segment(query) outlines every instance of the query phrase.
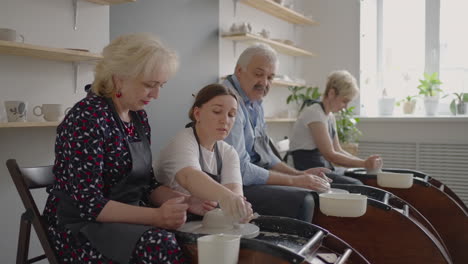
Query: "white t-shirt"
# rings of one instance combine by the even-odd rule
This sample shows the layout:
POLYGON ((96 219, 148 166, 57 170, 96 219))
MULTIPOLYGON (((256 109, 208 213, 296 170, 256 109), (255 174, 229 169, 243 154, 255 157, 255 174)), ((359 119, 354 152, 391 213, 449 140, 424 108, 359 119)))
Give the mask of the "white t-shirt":
POLYGON ((336 132, 336 121, 334 116, 331 112, 326 116, 320 104, 316 103, 304 109, 299 116, 293 127, 292 132, 290 138, 290 151, 299 150, 312 150, 317 148, 309 128, 308 124, 315 122, 321 122, 325 124, 329 133, 329 122, 333 122, 333 127, 336 132))
MULTIPOLYGON (((187 194, 191 194, 177 183, 175 176, 181 170, 187 167, 195 168, 201 170, 199 159, 199 147, 193 132, 192 128, 186 128, 177 134, 165 148, 161 151, 159 159, 154 165, 156 178, 160 183, 173 189, 187 194)), ((239 158, 237 153, 232 146, 223 141, 218 141, 217 143, 220 156, 222 160, 221 180, 221 184, 237 183, 242 184, 239 158)), ((202 151, 204 168, 211 174, 217 174, 217 166, 216 155, 214 151, 210 151, 202 146, 200 146, 202 151)))

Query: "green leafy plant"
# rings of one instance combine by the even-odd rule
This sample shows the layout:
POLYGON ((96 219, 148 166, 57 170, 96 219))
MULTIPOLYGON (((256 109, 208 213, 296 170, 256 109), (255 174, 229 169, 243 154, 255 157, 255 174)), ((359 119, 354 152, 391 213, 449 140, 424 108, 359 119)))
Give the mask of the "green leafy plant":
POLYGON ((458 101, 459 103, 464 102, 468 102, 468 93, 464 93, 462 92, 460 93, 452 93, 457 97, 455 98, 459 100, 458 101))
POLYGON ((354 107, 350 107, 342 110, 336 114, 336 121, 338 137, 341 143, 352 143, 357 142, 358 138, 362 135, 362 132, 356 127, 360 119, 354 117, 354 107))
POLYGON ((287 97, 286 102, 288 104, 294 101, 299 108, 299 112, 303 110, 305 106, 309 105, 308 104, 308 101, 314 100, 318 100, 320 98, 321 94, 318 87, 296 86, 290 86, 289 85, 288 90, 292 93, 287 97))
POLYGON ((439 87, 439 85, 443 83, 438 79, 438 74, 439 73, 435 72, 432 74, 424 73, 424 80, 419 80, 420 84, 417 88, 419 89, 419 94, 422 95, 429 97, 435 96, 438 93, 442 91, 439 87))
POLYGON ((468 103, 468 93, 465 93, 462 92, 458 93, 453 93, 454 96, 455 94, 456 99, 453 99, 450 105, 450 111, 453 113, 451 114, 456 114, 456 105, 462 103, 468 103))
POLYGON ((403 103, 406 102, 410 102, 414 101, 417 97, 417 95, 412 96, 410 95, 406 96, 405 98, 400 100, 395 103, 397 105, 395 106, 399 106, 403 103))

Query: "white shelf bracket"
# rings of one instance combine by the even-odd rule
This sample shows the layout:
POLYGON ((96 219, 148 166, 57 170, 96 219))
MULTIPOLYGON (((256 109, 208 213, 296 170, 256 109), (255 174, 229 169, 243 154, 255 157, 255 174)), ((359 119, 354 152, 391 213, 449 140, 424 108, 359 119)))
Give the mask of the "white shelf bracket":
POLYGON ((232 45, 233 49, 233 54, 234 58, 237 58, 237 41, 233 41, 233 47, 232 45))
POLYGON ((78 93, 77 92, 78 86, 78 78, 79 66, 79 62, 73 62, 72 65, 73 63, 74 73, 74 94, 78 93))
POLYGON ((236 17, 237 11, 237 5, 240 0, 233 0, 233 5, 234 3, 233 8, 233 16, 236 17))
POLYGON ((77 25, 78 9, 78 0, 72 0, 74 15, 74 30, 76 31, 78 29, 77 25))

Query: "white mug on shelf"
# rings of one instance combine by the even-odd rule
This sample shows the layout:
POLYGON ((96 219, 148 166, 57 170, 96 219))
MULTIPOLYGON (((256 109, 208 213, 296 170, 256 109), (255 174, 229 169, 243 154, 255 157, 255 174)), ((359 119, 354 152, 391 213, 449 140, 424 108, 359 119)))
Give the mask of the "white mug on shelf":
POLYGON ((26 117, 27 111, 27 102, 21 101, 5 101, 4 103, 7 116, 8 122, 25 122, 27 121, 26 117))
POLYGON ((21 34, 19 34, 15 31, 17 30, 6 28, 0 28, 0 40, 8 41, 12 41, 14 42, 18 40, 18 37, 21 38, 21 42, 25 43, 24 42, 24 36, 21 34))
POLYGON ((47 121, 57 121, 61 120, 68 111, 70 108, 65 109, 64 105, 60 104, 44 104, 41 106, 39 105, 34 107, 33 110, 34 115, 39 116, 43 116, 43 118, 47 121))

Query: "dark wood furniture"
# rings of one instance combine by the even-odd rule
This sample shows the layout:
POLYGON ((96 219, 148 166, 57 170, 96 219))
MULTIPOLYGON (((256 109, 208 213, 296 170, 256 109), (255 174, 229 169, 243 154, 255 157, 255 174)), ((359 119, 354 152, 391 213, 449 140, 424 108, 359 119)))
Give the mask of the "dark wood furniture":
POLYGON ((52 264, 58 264, 58 262, 53 249, 48 238, 46 225, 38 209, 30 190, 32 189, 43 188, 53 183, 54 179, 54 176, 52 172, 52 166, 37 167, 31 168, 20 168, 15 159, 9 159, 6 163, 8 169, 26 210, 21 216, 20 223, 20 227, 17 254, 17 264, 33 263, 46 258, 52 264), (33 226, 45 253, 45 254, 29 259, 29 246, 31 229, 31 225, 33 226))

